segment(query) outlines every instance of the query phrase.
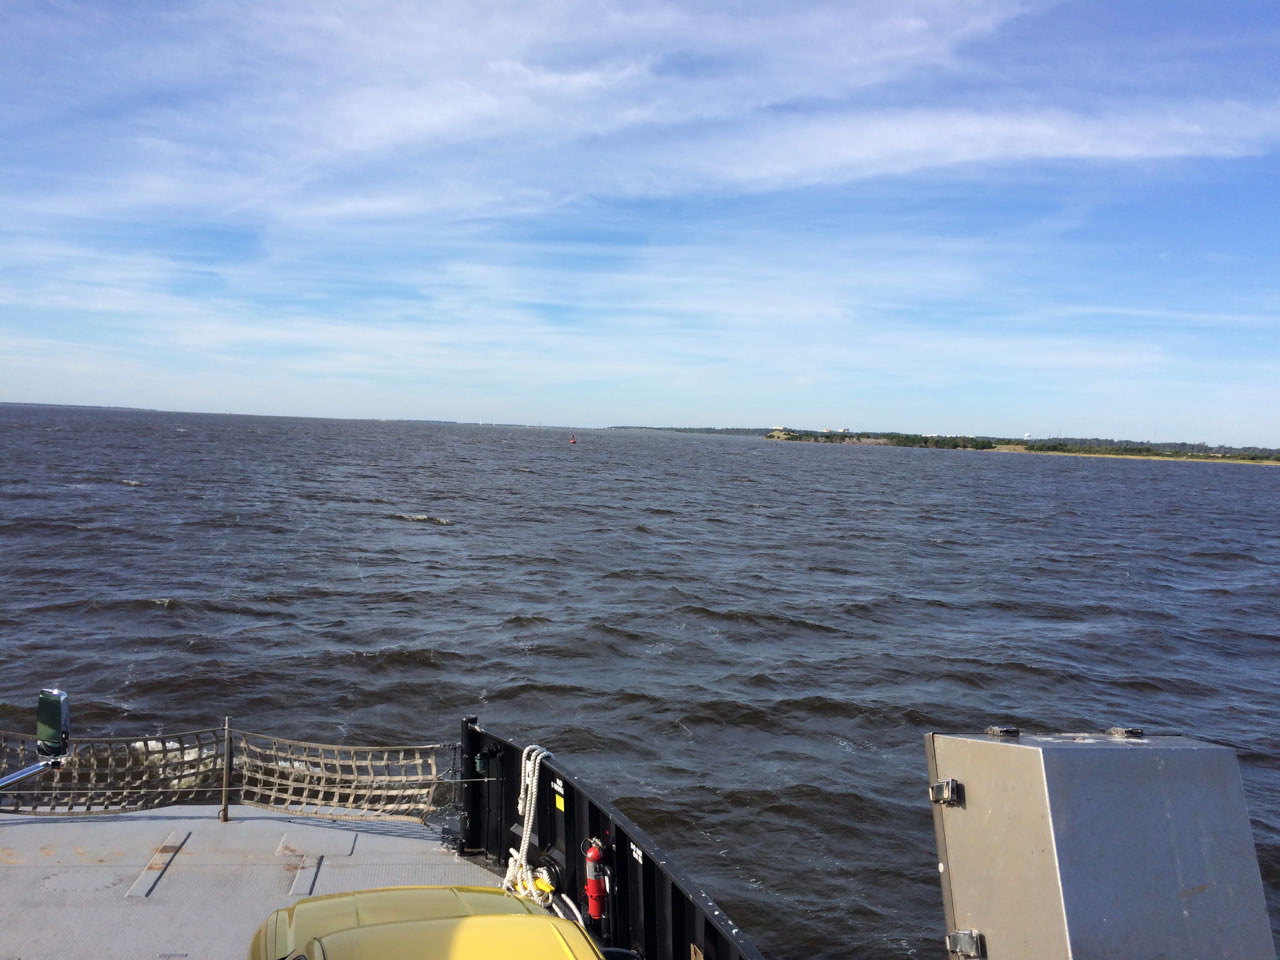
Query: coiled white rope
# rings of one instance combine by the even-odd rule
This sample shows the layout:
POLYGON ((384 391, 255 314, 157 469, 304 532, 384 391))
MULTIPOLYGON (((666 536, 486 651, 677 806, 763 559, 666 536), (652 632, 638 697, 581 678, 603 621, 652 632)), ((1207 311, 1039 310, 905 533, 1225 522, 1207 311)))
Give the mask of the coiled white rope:
POLYGON ((511 849, 507 872, 502 885, 502 889, 533 900, 544 906, 552 904, 552 891, 538 888, 535 883, 536 874, 528 860, 528 852, 532 837, 540 767, 544 758, 552 756, 550 752, 535 744, 524 748, 521 763, 521 786, 517 804, 517 812, 521 819, 521 841, 519 850, 511 849))

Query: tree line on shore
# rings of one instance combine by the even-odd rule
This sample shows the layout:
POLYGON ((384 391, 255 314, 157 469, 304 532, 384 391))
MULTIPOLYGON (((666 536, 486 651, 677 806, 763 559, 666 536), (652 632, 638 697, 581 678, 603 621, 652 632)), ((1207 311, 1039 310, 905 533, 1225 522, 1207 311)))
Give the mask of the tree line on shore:
POLYGON ((785 430, 775 430, 766 435, 772 438, 784 440, 835 443, 878 443, 884 445, 954 449, 990 450, 999 447, 1016 447, 1030 452, 1152 457, 1166 457, 1176 459, 1221 459, 1280 462, 1280 450, 1270 448, 1213 446, 1203 443, 1169 442, 1164 443, 1094 438, 1053 438, 1037 440, 973 436, 932 436, 891 432, 849 432, 785 430))
POLYGON ((805 430, 786 428, 646 427, 617 427, 611 429, 646 429, 685 433, 700 433, 766 437, 770 439, 805 442, 841 443, 929 448, 989 450, 999 447, 1016 447, 1030 452, 1153 457, 1214 460, 1219 459, 1280 462, 1280 449, 1257 447, 1233 447, 1203 443, 1139 441, 1092 438, 1070 438, 1022 439, 979 436, 948 436, 866 431, 805 430))
POLYGON ((1213 446, 1203 443, 1169 442, 1165 443, 1106 440, 1102 439, 1054 438, 1045 440, 1026 441, 1025 447, 1028 451, 1085 454, 1175 458, 1180 459, 1224 459, 1258 461, 1280 461, 1280 450, 1270 448, 1213 446))
POLYGON ((808 431, 804 430, 776 429, 765 434, 767 438, 790 441, 832 443, 839 444, 844 443, 949 449, 994 449, 998 442, 1009 442, 980 437, 907 434, 891 432, 808 431))

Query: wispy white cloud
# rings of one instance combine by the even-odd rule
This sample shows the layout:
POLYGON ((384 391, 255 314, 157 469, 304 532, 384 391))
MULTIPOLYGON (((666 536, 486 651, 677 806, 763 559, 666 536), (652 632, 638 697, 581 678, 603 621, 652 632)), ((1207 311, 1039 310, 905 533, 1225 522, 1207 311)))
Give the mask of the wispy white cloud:
POLYGON ((1280 140, 1280 102, 1247 106, 1232 104, 1180 104, 1175 110, 1165 105, 1143 110, 1130 106, 1111 114, 1085 115, 1053 109, 1030 111, 910 110, 867 113, 858 111, 822 116, 768 118, 749 130, 698 138, 696 143, 677 144, 674 154, 655 158, 662 175, 648 178, 649 183, 679 184, 682 189, 717 189, 729 184, 768 189, 800 185, 839 184, 870 177, 911 175, 926 170, 974 164, 1013 164, 1026 161, 1129 161, 1184 157, 1225 157, 1265 153, 1280 140))
POLYGON ((47 83, 47 98, 28 97, 18 116, 47 111, 42 131, 92 110, 98 116, 94 158, 44 158, 90 172, 41 193, 42 210, 120 212, 134 209, 260 209, 287 218, 293 210, 403 217, 444 208, 461 215, 513 199, 549 203, 580 193, 663 196, 707 189, 773 188, 848 181, 970 163, 1235 155, 1265 150, 1280 134, 1278 101, 1218 102, 1167 90, 1138 100, 1118 95, 1085 112, 996 90, 978 106, 944 94, 922 107, 911 83, 974 72, 962 48, 1028 11, 1029 4, 1003 2, 760 6, 719 10, 658 3, 634 7, 564 2, 485 8, 466 5, 376 3, 321 9, 312 4, 208 4, 167 11, 139 25, 99 16, 66 26, 55 60, 81 83, 47 83), (866 92, 888 87, 892 106, 866 92))

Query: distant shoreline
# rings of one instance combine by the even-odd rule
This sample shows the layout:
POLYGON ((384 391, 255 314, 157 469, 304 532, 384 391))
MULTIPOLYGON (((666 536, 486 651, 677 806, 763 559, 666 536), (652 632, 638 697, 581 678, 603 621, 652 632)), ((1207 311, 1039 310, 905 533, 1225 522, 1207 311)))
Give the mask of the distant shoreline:
POLYGON ((1263 448, 1210 448, 1204 444, 1134 442, 1093 439, 1087 440, 1056 438, 1020 442, 1006 438, 942 435, 903 434, 888 432, 814 431, 776 428, 765 434, 765 439, 774 441, 850 445, 896 446, 938 449, 965 449, 983 452, 1034 453, 1064 456, 1150 460, 1280 464, 1280 451, 1263 448))
POLYGON ((1272 459, 1253 459, 1226 455, 1200 456, 1169 454, 1137 454, 1067 451, 1027 450, 1025 445, 1015 444, 1001 444, 996 446, 994 452, 1007 453, 1016 453, 1049 456, 1076 457, 1103 459, 1123 459, 1207 463, 1228 463, 1267 466, 1280 466, 1280 462, 1272 459))

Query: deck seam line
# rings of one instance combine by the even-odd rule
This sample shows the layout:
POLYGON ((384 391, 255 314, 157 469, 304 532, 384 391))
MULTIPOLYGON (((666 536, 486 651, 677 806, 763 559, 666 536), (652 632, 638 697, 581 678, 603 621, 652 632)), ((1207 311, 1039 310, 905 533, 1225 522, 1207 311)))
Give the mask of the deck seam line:
POLYGON ((189 830, 179 842, 176 832, 171 832, 165 840, 156 850, 151 859, 125 895, 126 897, 133 896, 150 897, 178 854, 193 834, 189 830), (138 893, 137 889, 149 872, 158 872, 154 879, 144 892, 138 893))

